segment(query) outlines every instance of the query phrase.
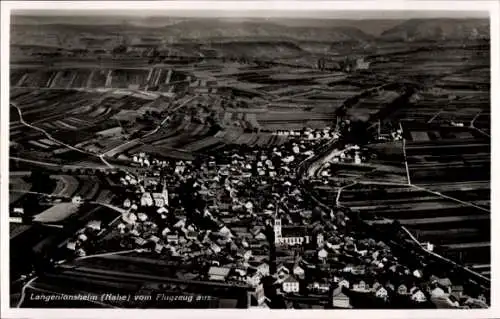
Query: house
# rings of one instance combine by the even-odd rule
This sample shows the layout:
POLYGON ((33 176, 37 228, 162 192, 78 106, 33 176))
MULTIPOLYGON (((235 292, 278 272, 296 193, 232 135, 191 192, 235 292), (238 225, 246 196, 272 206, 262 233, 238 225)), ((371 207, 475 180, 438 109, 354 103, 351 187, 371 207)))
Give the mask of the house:
POLYGON ((351 271, 352 274, 355 275, 364 275, 366 271, 366 267, 364 265, 360 265, 360 266, 353 267, 351 271))
POLYGON ((281 264, 277 267, 276 272, 278 274, 284 274, 288 275, 290 272, 290 271, 287 267, 282 264, 281 264))
POLYGON ((160 240, 160 238, 154 235, 151 235, 149 238, 150 241, 156 243, 158 243, 160 240))
POLYGON ((213 243, 210 247, 211 250, 216 254, 220 253, 221 252, 221 248, 217 245, 213 243))
POLYGON ((407 295, 408 293, 408 289, 406 285, 402 284, 400 285, 399 285, 397 289, 397 293, 400 295, 407 295))
POLYGON ((355 291, 362 292, 366 292, 368 288, 366 284, 362 279, 359 283, 354 283, 352 289, 355 291))
POLYGON ((323 293, 326 292, 328 292, 330 289, 330 284, 326 282, 314 282, 310 287, 315 290, 323 293))
POLYGON ((458 306, 458 302, 453 302, 449 297, 449 296, 443 289, 439 288, 434 288, 436 289, 432 290, 430 294, 431 296, 430 301, 438 308, 455 308, 458 306))
POLYGON ((267 238, 264 233, 260 232, 254 237, 257 240, 262 241, 267 239, 267 238))
POLYGON ((298 265, 295 265, 294 269, 293 267, 293 274, 298 277, 301 278, 303 278, 305 276, 305 272, 303 268, 298 265))
POLYGON ((225 236, 226 237, 232 237, 232 236, 231 232, 229 228, 225 226, 224 226, 220 228, 219 232, 220 234, 225 236))
POLYGON ((190 240, 194 240, 196 239, 198 234, 196 233, 198 232, 192 231, 188 231, 186 234, 186 238, 190 240))
POLYGON ((83 200, 81 196, 74 196, 72 199, 72 203, 76 205, 79 205, 83 203, 83 200))
POLYGON ((460 300, 463 294, 463 291, 464 289, 462 285, 452 285, 451 288, 451 295, 452 295, 458 300, 460 300))
POLYGON ((157 243, 155 246, 155 252, 157 253, 161 253, 165 247, 163 246, 165 245, 159 244, 157 243))
POLYGON ((168 214, 168 212, 169 212, 167 208, 163 207, 160 207, 157 211, 158 214, 168 214))
POLYGON ((442 287, 444 287, 446 293, 451 293, 451 290, 452 284, 449 278, 439 278, 437 281, 438 284, 442 287))
POLYGON ((342 287, 340 286, 333 291, 332 298, 332 304, 334 308, 341 308, 345 309, 347 308, 351 308, 350 302, 350 298, 342 292, 342 287))
POLYGON ((169 234, 171 235, 167 235, 166 241, 169 243, 178 244, 179 242, 179 236, 176 234, 169 234))
POLYGON ((377 298, 386 299, 388 298, 388 293, 387 289, 382 286, 381 286, 375 291, 375 295, 377 298))
POLYGON ((375 281, 372 286, 372 291, 376 292, 381 286, 381 284, 377 281, 375 281))
POLYGON ((262 274, 255 269, 253 268, 249 268, 246 275, 246 282, 250 285, 254 287, 256 287, 260 283, 262 276, 263 278, 262 274))
POLYGON ((74 241, 70 241, 68 242, 67 243, 67 249, 75 251, 76 249, 76 242, 74 241))
POLYGON ((425 295, 422 291, 423 290, 417 289, 416 292, 415 290, 411 296, 411 299, 412 301, 420 303, 428 301, 425 295))
POLYGON ((130 208, 131 204, 132 204, 130 198, 129 200, 128 198, 124 200, 123 206, 126 208, 130 208))
POLYGON ((348 280, 344 279, 343 279, 338 283, 339 287, 344 287, 348 289, 350 288, 350 282, 348 280))
POLYGON ((170 233, 170 229, 167 227, 165 227, 162 231, 161 233, 163 237, 165 237, 170 233))
POLYGON ((323 234, 319 233, 316 238, 317 245, 318 247, 322 247, 324 243, 324 238, 323 234))
POLYGON ((217 267, 213 266, 209 268, 208 274, 209 280, 224 281, 226 280, 231 269, 227 267, 217 267))
POLYGON ((139 246, 142 246, 146 244, 147 242, 146 240, 140 237, 136 237, 135 239, 135 243, 139 246))
POLYGON ((150 193, 146 192, 144 192, 141 197, 141 206, 153 206, 153 199, 150 193))
POLYGON ((87 241, 88 237, 84 234, 80 234, 78 237, 78 241, 79 240, 83 242, 87 241))
POLYGON ((290 275, 283 281, 282 288, 285 293, 298 293, 299 291, 299 283, 294 277, 290 275))
POLYGON ((100 229, 101 231, 101 221, 95 220, 90 221, 87 225, 87 227, 93 230, 99 231, 100 229))
POLYGON ((412 289, 411 287, 408 293, 411 294, 412 294, 418 290, 419 288, 415 286, 412 286, 412 289))
POLYGON ((257 271, 263 275, 264 276, 268 276, 270 272, 270 269, 268 264, 266 263, 262 263, 257 267, 257 271))
POLYGON ((245 260, 249 260, 252 255, 252 251, 251 250, 247 250, 243 255, 243 257, 245 260))
POLYGON ((177 228, 181 228, 181 229, 185 227, 186 223, 186 220, 184 219, 182 219, 178 221, 174 224, 174 226, 172 227, 177 228))
POLYGON ((143 222, 147 220, 148 218, 148 216, 144 213, 138 213, 137 216, 139 220, 143 222))

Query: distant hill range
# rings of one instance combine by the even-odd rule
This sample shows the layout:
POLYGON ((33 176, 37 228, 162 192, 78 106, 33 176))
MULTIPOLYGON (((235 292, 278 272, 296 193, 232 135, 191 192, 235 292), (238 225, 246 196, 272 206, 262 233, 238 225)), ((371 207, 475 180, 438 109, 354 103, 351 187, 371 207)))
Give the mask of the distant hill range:
POLYGON ((13 30, 19 30, 28 31, 35 27, 37 32, 44 32, 53 33, 59 30, 63 33, 82 33, 99 36, 121 33, 128 33, 141 36, 155 36, 177 40, 182 39, 208 41, 213 40, 236 40, 255 39, 278 41, 284 40, 317 41, 337 43, 355 42, 366 43, 374 41, 428 41, 471 39, 489 39, 489 19, 453 19, 443 18, 399 20, 331 20, 301 19, 225 19, 152 17, 154 18, 92 17, 14 16, 11 19, 13 30))
POLYGON ((473 39, 489 39, 490 35, 490 25, 488 20, 478 19, 411 19, 382 32, 380 38, 385 40, 406 41, 433 40, 446 40, 473 39))

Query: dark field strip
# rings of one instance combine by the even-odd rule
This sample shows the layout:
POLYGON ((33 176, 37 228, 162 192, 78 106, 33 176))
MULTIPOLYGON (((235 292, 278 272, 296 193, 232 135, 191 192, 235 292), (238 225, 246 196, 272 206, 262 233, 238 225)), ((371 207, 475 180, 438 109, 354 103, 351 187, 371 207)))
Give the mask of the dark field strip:
POLYGON ((476 144, 456 145, 422 146, 409 146, 407 143, 406 149, 406 153, 408 157, 414 156, 422 156, 426 155, 435 156, 441 156, 458 155, 467 154, 490 153, 490 145, 485 143, 476 144))
POLYGON ((433 226, 437 224, 444 224, 448 225, 450 223, 458 223, 470 221, 480 221, 490 220, 490 216, 487 214, 477 216, 473 215, 459 216, 439 217, 427 218, 405 219, 400 220, 401 224, 407 226, 416 226, 423 227, 423 225, 431 225, 433 226))
POLYGON ((374 201, 381 201, 402 200, 411 201, 417 198, 427 198, 432 197, 435 199, 440 199, 435 195, 433 195, 428 192, 409 187, 408 190, 394 191, 375 190, 371 191, 361 190, 352 191, 342 190, 341 197, 342 201, 361 201, 365 202, 374 201))
POLYGON ((489 158, 484 158, 482 159, 476 159, 467 161, 451 162, 435 162, 419 163, 415 163, 409 164, 410 170, 418 170, 439 169, 455 169, 462 168, 466 169, 480 167, 490 167, 490 162, 489 158))
POLYGON ((442 246, 448 249, 456 249, 460 250, 465 249, 487 248, 488 248, 491 246, 491 242, 474 242, 472 243, 452 244, 444 245, 442 246))
POLYGON ((410 168, 410 176, 412 183, 416 184, 421 183, 428 183, 431 181, 440 183, 445 182, 449 182, 478 181, 482 181, 490 178, 490 163, 482 165, 477 165, 465 167, 457 167, 453 168, 445 167, 424 168, 414 169, 410 168))
POLYGON ((378 208, 393 207, 400 205, 406 206, 410 201, 412 205, 436 205, 448 207, 453 207, 457 205, 453 204, 447 204, 446 200, 437 198, 431 194, 428 194, 432 196, 413 198, 411 200, 405 199, 395 199, 387 200, 388 199, 379 200, 375 199, 363 201, 365 200, 352 201, 341 196, 340 201, 345 204, 358 209, 369 209, 367 207, 374 207, 378 208))
POLYGON ((427 219, 420 219, 427 223, 421 223, 417 219, 409 220, 400 220, 402 224, 419 230, 420 231, 436 231, 452 229, 459 229, 463 227, 478 229, 482 230, 488 228, 490 223, 490 217, 487 213, 482 215, 476 216, 471 215, 465 216, 453 216, 442 218, 435 218, 434 224, 431 220, 431 218, 427 219), (407 223, 409 221, 412 223, 407 223))
POLYGON ((462 228, 445 229, 423 230, 416 228, 412 228, 415 232, 417 234, 417 238, 421 241, 429 241, 436 244, 441 245, 464 243, 484 241, 490 241, 490 233, 486 227, 478 228, 470 228, 466 226, 468 226, 465 222, 462 228))
POLYGON ((469 206, 463 207, 448 208, 436 209, 407 209, 407 208, 379 210, 370 210, 369 212, 376 215, 380 217, 391 219, 400 220, 407 219, 430 218, 448 217, 465 216, 479 216, 484 215, 484 212, 477 209, 469 206))
POLYGON ((455 260, 462 264, 475 265, 480 265, 483 267, 477 272, 484 274, 488 274, 491 268, 490 264, 491 262, 491 250, 489 246, 482 246, 482 242, 473 242, 469 243, 465 243, 466 246, 472 246, 477 243, 479 247, 470 247, 458 249, 450 249, 445 246, 440 246, 441 254, 453 260, 455 260))
POLYGON ((462 162, 479 161, 477 160, 489 161, 491 158, 491 154, 488 152, 484 153, 468 154, 443 154, 442 156, 430 155, 416 155, 408 156, 407 159, 408 164, 427 163, 439 163, 462 162))

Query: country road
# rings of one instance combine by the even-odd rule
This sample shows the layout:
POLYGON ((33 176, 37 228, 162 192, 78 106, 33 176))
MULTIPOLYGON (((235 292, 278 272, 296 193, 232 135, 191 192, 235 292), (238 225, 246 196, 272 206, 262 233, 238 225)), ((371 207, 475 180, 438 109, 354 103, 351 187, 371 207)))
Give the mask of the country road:
MULTIPOLYGON (((170 116, 166 116, 158 126, 152 130, 141 137, 126 142, 117 146, 112 149, 107 151, 103 154, 101 159, 104 161, 103 157, 106 156, 114 156, 116 152, 116 150, 118 150, 127 146, 128 145, 140 142, 141 139, 144 138, 148 137, 157 133, 165 124, 170 118, 170 116)), ((193 100, 199 96, 195 95, 190 98, 182 103, 174 109, 171 111, 175 112, 189 103, 193 100)))
POLYGON ((36 126, 34 126, 28 123, 24 120, 23 115, 21 109, 16 104, 12 103, 11 102, 11 106, 13 106, 17 111, 19 115, 20 122, 27 127, 38 131, 44 134, 47 138, 56 143, 63 146, 75 151, 85 154, 97 157, 107 166, 110 168, 114 168, 114 166, 105 160, 103 154, 99 155, 97 155, 94 153, 88 152, 65 143, 55 138, 51 135, 45 130, 36 126))

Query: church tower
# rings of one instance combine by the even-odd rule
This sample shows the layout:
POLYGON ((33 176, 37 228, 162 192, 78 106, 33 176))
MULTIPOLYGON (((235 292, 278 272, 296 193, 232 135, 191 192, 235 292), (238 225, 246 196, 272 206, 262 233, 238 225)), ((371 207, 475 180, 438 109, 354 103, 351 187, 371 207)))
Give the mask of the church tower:
POLYGON ((164 200, 164 206, 168 206, 169 205, 169 201, 168 190, 166 185, 166 181, 164 179, 163 182, 162 196, 164 200))
POLYGON ((282 228, 281 219, 279 216, 279 205, 276 205, 276 210, 274 219, 274 223, 273 228, 274 228, 275 240, 277 241, 281 238, 282 234, 282 228))

